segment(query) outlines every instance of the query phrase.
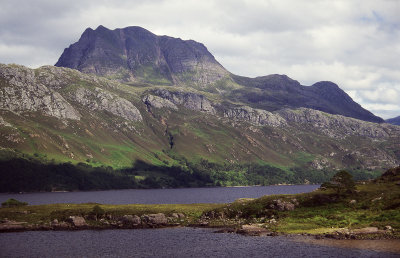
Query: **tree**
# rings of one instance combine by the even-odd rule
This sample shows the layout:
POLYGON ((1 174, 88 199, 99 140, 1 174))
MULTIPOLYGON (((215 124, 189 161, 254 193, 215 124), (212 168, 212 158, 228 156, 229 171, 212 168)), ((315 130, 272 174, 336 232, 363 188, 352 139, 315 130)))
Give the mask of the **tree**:
POLYGON ((346 194, 353 193, 355 190, 355 183, 353 179, 353 176, 346 171, 345 170, 341 170, 333 176, 329 182, 326 182, 321 185, 321 188, 329 189, 333 189, 335 190, 337 194, 346 194))
POLYGON ((96 218, 96 222, 97 220, 97 219, 101 217, 105 214, 105 210, 98 205, 95 205, 92 210, 91 214, 95 216, 96 218))

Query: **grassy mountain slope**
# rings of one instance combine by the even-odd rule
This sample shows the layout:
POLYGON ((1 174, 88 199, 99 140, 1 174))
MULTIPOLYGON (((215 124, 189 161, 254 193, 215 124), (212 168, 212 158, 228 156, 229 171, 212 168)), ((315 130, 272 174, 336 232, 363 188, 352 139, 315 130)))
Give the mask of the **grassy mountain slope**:
POLYGON ((399 161, 399 131, 396 126, 381 125, 305 109, 289 110, 280 110, 274 113, 246 107, 245 103, 233 102, 217 93, 203 92, 192 88, 161 86, 144 84, 128 85, 99 77, 83 74, 75 70, 47 66, 33 70, 21 66, 1 65, 1 85, 2 99, 0 127, 2 152, 12 156, 21 153, 59 162, 84 162, 94 166, 106 165, 117 169, 131 166, 137 159, 151 164, 171 166, 179 163, 182 157, 194 163, 205 159, 218 164, 268 164, 288 171, 297 167, 317 170, 346 168, 376 170, 396 165, 399 161), (152 101, 144 101, 145 96, 152 96, 152 101))

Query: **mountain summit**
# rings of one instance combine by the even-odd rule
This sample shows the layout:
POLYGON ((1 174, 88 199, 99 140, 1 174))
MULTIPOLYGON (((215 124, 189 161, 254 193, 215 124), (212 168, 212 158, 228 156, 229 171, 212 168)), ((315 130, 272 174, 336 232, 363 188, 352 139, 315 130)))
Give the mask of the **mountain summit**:
POLYGON ((73 68, 85 73, 89 73, 104 76, 124 82, 141 82, 162 85, 167 85, 187 83, 196 84, 209 84, 217 81, 228 75, 227 71, 219 64, 203 44, 190 40, 184 40, 167 36, 158 36, 143 28, 135 26, 112 30, 100 26, 94 30, 90 28, 86 29, 79 40, 65 49, 55 66, 73 68))

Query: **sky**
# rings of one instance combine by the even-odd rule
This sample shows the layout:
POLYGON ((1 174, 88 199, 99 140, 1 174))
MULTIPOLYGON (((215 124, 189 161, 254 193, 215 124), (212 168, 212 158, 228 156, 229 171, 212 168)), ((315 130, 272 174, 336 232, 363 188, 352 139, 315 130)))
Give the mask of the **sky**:
POLYGON ((232 73, 244 76, 253 77, 271 74, 285 74, 305 85, 311 85, 319 81, 327 80, 335 82, 357 102, 375 114, 386 119, 400 115, 400 0, 240 0, 98 0, 94 1, 84 0, 0 0, 0 63, 15 63, 34 68, 44 65, 54 65, 65 48, 77 41, 85 29, 89 27, 94 29, 101 25, 111 29, 133 26, 140 26, 158 35, 165 35, 185 39, 191 39, 203 43, 221 64, 232 73))

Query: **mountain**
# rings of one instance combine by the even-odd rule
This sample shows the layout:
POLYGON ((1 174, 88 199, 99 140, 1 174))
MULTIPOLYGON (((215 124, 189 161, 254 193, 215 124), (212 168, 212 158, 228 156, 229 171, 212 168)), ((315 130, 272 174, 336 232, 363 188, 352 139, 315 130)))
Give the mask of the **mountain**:
POLYGON ((36 187, 6 188, 11 191, 57 189, 72 190, 138 186, 140 182, 146 187, 165 187, 215 185, 231 185, 321 182, 330 178, 337 169, 350 169, 359 179, 375 175, 384 169, 400 165, 400 127, 384 123, 369 122, 380 120, 363 109, 335 84, 330 82, 320 82, 310 86, 304 86, 284 75, 272 75, 254 78, 241 77, 227 72, 200 43, 155 35, 139 27, 111 30, 101 27, 95 30, 87 29, 79 41, 65 50, 57 65, 69 65, 73 68, 48 66, 32 69, 18 65, 0 65, 0 164, 4 189, 19 178, 22 186, 27 184, 23 179, 29 174, 29 182, 35 181, 36 187), (120 51, 127 55, 118 60, 120 51), (150 73, 141 73, 146 66, 150 73), (68 183, 59 185, 61 179, 68 183), (126 76, 120 76, 121 68, 126 76))
POLYGON ((100 25, 95 31, 90 28, 85 30, 78 42, 72 44, 69 48, 65 49, 55 66, 73 68, 88 73, 104 76, 126 82, 142 82, 163 85, 167 85, 187 83, 200 84, 209 84, 221 79, 229 74, 215 59, 203 44, 190 40, 183 40, 166 36, 158 36, 140 27, 133 26, 121 29, 110 30, 100 25))
POLYGON ((363 120, 380 123, 384 121, 356 103, 343 91, 335 84, 331 82, 319 82, 309 87, 304 86, 284 75, 271 75, 254 78, 248 78, 231 74, 224 67, 219 64, 203 44, 190 40, 183 40, 166 36, 158 36, 140 27, 130 27, 112 30, 99 26, 95 31, 88 27, 77 42, 65 49, 55 66, 76 69, 82 72, 99 75, 133 85, 147 83, 155 85, 163 85, 191 87, 205 91, 222 94, 225 98, 241 102, 252 107, 272 111, 284 108, 297 108, 302 107, 314 109, 333 114, 338 114, 363 120))
POLYGON ((126 167, 131 165, 134 160, 142 160, 152 164, 173 164, 178 156, 193 161, 203 159, 218 163, 265 162, 288 168, 298 166, 339 169, 349 166, 372 169, 397 165, 400 159, 399 144, 400 128, 392 125, 372 123, 307 108, 283 109, 272 112, 225 100, 220 95, 190 89, 160 86, 135 87, 93 75, 85 74, 75 70, 50 66, 32 69, 16 65, 0 65, 0 96, 1 146, 3 150, 18 151, 25 153, 45 155, 50 159, 110 165, 114 167, 126 167))
POLYGON ((385 120, 386 123, 388 123, 396 125, 400 125, 400 116, 397 117, 385 120))

